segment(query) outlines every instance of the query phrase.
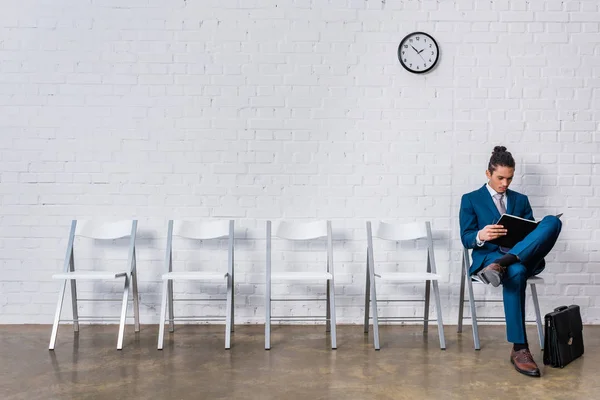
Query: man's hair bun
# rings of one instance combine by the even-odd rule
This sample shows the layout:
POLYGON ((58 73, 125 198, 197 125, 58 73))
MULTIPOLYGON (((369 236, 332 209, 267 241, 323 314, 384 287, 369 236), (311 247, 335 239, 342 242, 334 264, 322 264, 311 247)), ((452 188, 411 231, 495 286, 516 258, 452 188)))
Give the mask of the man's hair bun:
POLYGON ((503 166, 513 168, 515 168, 515 162, 513 158, 511 153, 506 150, 508 149, 504 146, 495 146, 493 150, 492 155, 488 164, 488 169, 492 174, 498 166, 503 166))

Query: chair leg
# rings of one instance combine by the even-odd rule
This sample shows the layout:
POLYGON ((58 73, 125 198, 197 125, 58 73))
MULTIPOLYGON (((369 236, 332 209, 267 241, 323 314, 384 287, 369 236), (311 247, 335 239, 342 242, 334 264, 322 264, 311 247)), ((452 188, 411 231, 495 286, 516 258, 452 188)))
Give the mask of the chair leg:
POLYGON ((58 299, 52 331, 49 346, 49 350, 54 350, 56 341, 59 324, 62 308, 64 297, 67 282, 68 281, 64 280, 60 289, 58 299))
POLYGON ((540 311, 539 305, 536 284, 530 284, 534 306, 535 311, 538 334, 540 345, 541 350, 544 350, 544 334, 542 321, 540 311))
POLYGON ((270 336, 271 330, 271 283, 270 278, 271 277, 267 276, 266 288, 265 303, 265 350, 270 350, 271 346, 270 336))
POLYGON ((167 311, 168 285, 168 280, 163 281, 163 287, 161 305, 161 309, 159 317, 159 333, 157 347, 158 351, 163 349, 164 339, 165 323, 167 311))
POLYGON ((134 332, 140 332, 139 309, 139 299, 137 279, 137 272, 138 271, 134 270, 131 275, 133 295, 133 301, 134 325, 134 332))
POLYGON ((330 323, 331 335, 330 333, 331 339, 331 346, 333 350, 337 349, 336 330, 336 324, 335 301, 335 291, 334 282, 333 278, 329 280, 329 284, 328 286, 330 298, 329 305, 330 323))
POLYGON ((442 311, 440 297, 438 282, 437 280, 433 280, 433 287, 434 295, 436 306, 437 316, 438 332, 440 344, 440 349, 445 350, 446 349, 444 329, 442 317, 442 311))
POLYGON ((169 332, 173 333, 174 331, 174 318, 173 297, 173 280, 168 280, 168 300, 169 322, 169 332))
POLYGON ((474 346, 475 350, 480 350, 480 343, 478 329, 478 323, 477 319, 476 306, 473 291, 473 285, 470 276, 468 276, 468 269, 465 273, 465 279, 466 279, 469 298, 469 302, 471 314, 472 328, 473 334, 474 346))
POLYGON ((232 305, 233 307, 232 300, 233 295, 232 284, 232 278, 228 273, 227 278, 227 302, 225 334, 225 349, 230 349, 231 343, 231 335, 232 327, 231 329, 232 321, 232 305))
POLYGON ((326 285, 326 332, 330 332, 331 330, 331 323, 330 302, 330 289, 329 282, 327 282, 326 285))
POLYGON ((370 281, 369 270, 367 266, 366 273, 366 277, 365 298, 365 302, 364 329, 364 333, 368 334, 369 326, 369 318, 370 296, 370 281))
POLYGON ((235 320, 234 316, 235 312, 235 282, 233 273, 232 272, 231 279, 231 286, 232 290, 231 301, 231 323, 230 332, 234 332, 235 320))
POLYGON ((78 309, 77 299, 76 280, 72 279, 70 280, 71 292, 72 311, 73 315, 73 326, 74 332, 79 332, 79 328, 78 309))
POLYGON ((431 293, 431 281, 427 279, 425 286, 425 301, 424 305, 423 332, 425 335, 428 331, 429 313, 429 306, 431 293))
MULTIPOLYGON (((464 272, 461 272, 461 278, 459 298, 459 306, 457 328, 457 333, 462 333, 463 328, 464 312, 465 289, 465 276, 464 272)), ((463 266, 464 264, 464 259, 463 261, 463 266)), ((461 270, 464 268, 462 266, 461 270)))
POLYGON ((371 288, 370 292, 371 294, 371 311, 372 315, 373 325, 374 346, 375 350, 380 350, 380 341, 379 334, 378 317, 377 304, 376 289, 375 284, 374 277, 372 277, 370 282, 371 288))
POLYGON ((129 283, 129 276, 125 274, 125 280, 123 294, 122 307, 120 321, 118 339, 117 346, 117 350, 121 350, 123 346, 123 342, 125 325, 127 309, 128 305, 129 283))

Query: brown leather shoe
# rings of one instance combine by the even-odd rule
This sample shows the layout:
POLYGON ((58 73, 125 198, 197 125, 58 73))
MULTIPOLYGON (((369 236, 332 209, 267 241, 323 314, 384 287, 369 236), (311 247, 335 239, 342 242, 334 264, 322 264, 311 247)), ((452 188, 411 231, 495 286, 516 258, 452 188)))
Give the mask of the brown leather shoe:
POLYGON ((510 360, 513 365, 517 371, 523 374, 534 377, 541 377, 540 371, 531 354, 528 349, 524 349, 517 351, 511 350, 510 360))
POLYGON ((495 287, 499 286, 505 273, 506 273, 506 268, 496 263, 492 263, 487 266, 477 273, 478 278, 487 284, 491 284, 495 287))

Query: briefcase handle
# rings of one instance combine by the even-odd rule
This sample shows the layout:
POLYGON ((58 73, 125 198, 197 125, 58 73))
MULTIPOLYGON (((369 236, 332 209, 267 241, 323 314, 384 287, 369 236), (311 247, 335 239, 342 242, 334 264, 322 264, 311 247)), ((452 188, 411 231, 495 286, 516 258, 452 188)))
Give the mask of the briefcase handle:
POLYGON ((555 308, 554 311, 557 312, 562 311, 568 309, 568 307, 566 306, 562 306, 555 308))

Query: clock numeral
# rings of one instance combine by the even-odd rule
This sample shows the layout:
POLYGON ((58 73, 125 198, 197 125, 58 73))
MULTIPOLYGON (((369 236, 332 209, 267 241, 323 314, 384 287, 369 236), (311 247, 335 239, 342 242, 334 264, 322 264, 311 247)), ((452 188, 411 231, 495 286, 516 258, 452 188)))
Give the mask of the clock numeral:
POLYGON ((404 48, 408 48, 408 45, 404 45, 404 48))
POLYGON ((427 39, 425 37, 424 42, 427 42, 427 39))
POLYGON ((430 49, 432 46, 432 44, 429 44, 430 49))
POLYGON ((420 39, 419 35, 418 37, 417 35, 416 40, 419 41, 420 39))
POLYGON ((413 40, 412 37, 411 39, 410 37, 409 42, 411 42, 412 44, 413 40))
POLYGON ((403 49, 402 54, 405 54, 405 51, 403 49))
POLYGON ((409 65, 411 68, 413 64, 411 63, 409 65))
POLYGON ((430 60, 429 58, 429 62, 432 62, 431 58, 430 60))
POLYGON ((417 69, 420 69, 419 65, 418 67, 417 65, 417 69))
POLYGON ((403 61, 406 63, 407 61, 407 59, 405 57, 403 61))
POLYGON ((432 50, 431 55, 434 55, 434 52, 432 50))
POLYGON ((427 64, 424 64, 424 67, 427 67, 427 64))

